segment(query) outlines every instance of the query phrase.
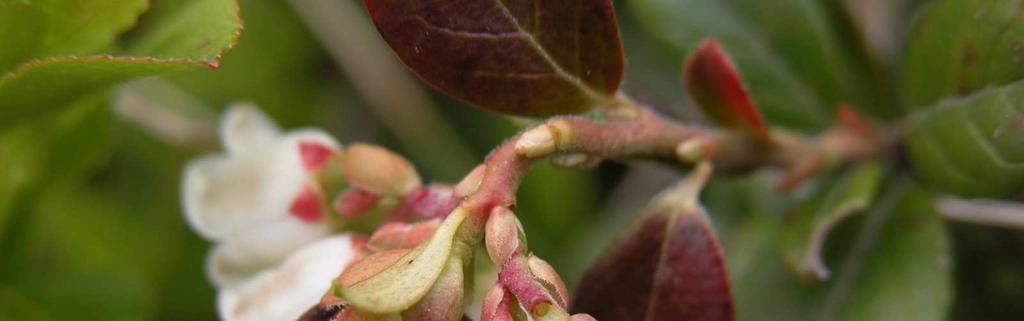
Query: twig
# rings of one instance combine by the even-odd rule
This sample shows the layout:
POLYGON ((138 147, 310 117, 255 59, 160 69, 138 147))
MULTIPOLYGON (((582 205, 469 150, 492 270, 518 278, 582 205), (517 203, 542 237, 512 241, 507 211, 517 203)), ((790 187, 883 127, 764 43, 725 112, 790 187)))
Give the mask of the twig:
POLYGON ((403 68, 372 26, 362 9, 353 4, 352 0, 290 0, 291 4, 307 24, 341 70, 348 75, 355 87, 371 106, 376 115, 398 139, 402 147, 409 152, 411 157, 429 171, 442 177, 451 179, 472 166, 474 157, 454 131, 437 113, 428 95, 413 77, 403 68), (444 157, 436 157, 439 150, 444 152, 444 157))
POLYGON ((974 199, 968 200, 949 196, 946 196, 939 199, 936 203, 936 210, 946 218, 954 221, 958 221, 998 227, 1020 229, 1024 230, 1024 204, 1014 202, 985 199, 974 199))

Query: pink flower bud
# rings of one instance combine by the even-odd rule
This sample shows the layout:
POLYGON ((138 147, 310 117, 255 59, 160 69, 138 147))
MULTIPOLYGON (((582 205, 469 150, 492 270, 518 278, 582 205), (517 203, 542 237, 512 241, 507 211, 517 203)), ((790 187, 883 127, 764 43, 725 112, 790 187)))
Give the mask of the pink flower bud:
POLYGON ((464 198, 476 191, 480 184, 486 172, 486 165, 478 165, 454 187, 453 194, 455 197, 464 198))
POLYGON ((453 197, 451 187, 444 185, 432 184, 429 186, 420 188, 407 195, 403 201, 403 204, 392 213, 393 219, 398 220, 406 220, 412 215, 417 215, 427 218, 441 218, 445 217, 453 210, 457 207, 462 198, 453 197))
POLYGON ((530 272, 524 258, 522 256, 510 258, 503 264, 498 278, 500 283, 517 298, 520 303, 533 315, 544 315, 552 303, 552 299, 548 292, 534 277, 530 272))
POLYGON ((311 223, 319 221, 323 216, 324 211, 322 198, 318 189, 311 185, 306 185, 294 199, 289 208, 289 213, 307 223, 311 223))
POLYGON ((501 284, 495 284, 484 298, 481 314, 481 321, 512 321, 514 320, 510 310, 514 305, 512 296, 507 293, 501 284))
POLYGON ((569 297, 567 287, 555 269, 547 262, 534 255, 530 254, 527 262, 532 273, 538 278, 546 282, 545 286, 553 287, 553 289, 549 289, 550 292, 556 293, 555 299, 562 308, 566 308, 569 301, 569 297))
POLYGON ((493 262, 498 265, 502 265, 520 246, 520 223, 513 213, 508 209, 504 207, 497 207, 492 212, 486 223, 485 230, 485 244, 489 255, 493 262))
POLYGON ((377 204, 380 195, 361 188, 354 187, 346 190, 337 197, 333 203, 334 210, 340 215, 345 218, 352 219, 358 217, 377 204))
POLYGON ((380 251, 396 249, 410 249, 415 247, 432 236, 434 232, 441 223, 441 219, 435 219, 415 224, 406 224, 398 222, 394 222, 386 224, 377 230, 371 237, 367 245, 371 249, 375 251, 380 251))
POLYGON ((352 184, 359 187, 381 195, 404 196, 413 191, 421 185, 420 179, 413 166, 404 158, 384 148, 378 146, 360 143, 356 143, 345 149, 343 165, 345 178, 352 184))

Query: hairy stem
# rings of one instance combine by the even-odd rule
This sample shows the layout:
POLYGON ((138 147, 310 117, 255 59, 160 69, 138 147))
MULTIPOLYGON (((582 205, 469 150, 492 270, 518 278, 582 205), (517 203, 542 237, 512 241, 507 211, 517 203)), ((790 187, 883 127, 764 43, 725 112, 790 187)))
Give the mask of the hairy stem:
POLYGON ((515 209, 515 193, 522 178, 535 161, 554 154, 583 154, 600 159, 617 159, 631 157, 647 157, 679 163, 677 152, 682 143, 697 142, 706 150, 703 156, 709 159, 719 171, 730 172, 743 171, 766 166, 785 168, 791 173, 781 184, 784 190, 834 164, 877 155, 889 147, 884 141, 855 129, 838 126, 813 139, 782 131, 773 131, 774 143, 766 144, 740 133, 716 128, 688 125, 661 116, 620 94, 606 111, 607 119, 597 120, 574 116, 554 117, 542 124, 524 131, 499 145, 486 159, 483 165, 484 173, 477 188, 460 204, 472 214, 462 229, 476 241, 489 213, 497 206, 515 209))

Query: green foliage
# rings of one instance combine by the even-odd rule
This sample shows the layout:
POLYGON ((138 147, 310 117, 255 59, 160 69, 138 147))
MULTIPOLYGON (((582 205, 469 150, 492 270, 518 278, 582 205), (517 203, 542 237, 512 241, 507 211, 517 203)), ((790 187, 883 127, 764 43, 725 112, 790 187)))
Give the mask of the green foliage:
POLYGON ((787 218, 787 223, 783 229, 781 248, 785 261, 790 268, 809 279, 826 280, 830 273, 822 261, 822 251, 826 242, 826 238, 831 231, 850 216, 870 207, 882 179, 882 170, 879 164, 868 162, 848 170, 833 178, 827 179, 812 198, 798 205, 793 214, 787 218))
POLYGON ((905 179, 899 179, 881 192, 882 198, 864 218, 843 226, 837 235, 841 241, 829 246, 829 264, 838 267, 834 278, 822 283, 806 283, 788 271, 775 249, 784 232, 771 212, 780 208, 756 203, 747 206, 757 210, 746 214, 748 219, 723 230, 723 239, 727 250, 731 276, 736 296, 739 320, 945 320, 952 294, 950 254, 942 222, 931 207, 932 197, 915 183, 905 179))
MULTIPOLYGON (((228 0, 197 0, 182 8, 181 12, 147 30, 147 35, 126 50, 116 48, 115 39, 137 20, 146 5, 142 0, 112 3, 105 1, 48 1, 23 5, 32 8, 38 7, 49 24, 33 29, 39 32, 35 37, 30 37, 24 47, 17 43, 0 48, 0 57, 18 57, 21 61, 18 67, 0 77, 0 126, 6 127, 18 121, 53 111, 81 96, 128 79, 174 71, 192 70, 217 66, 222 53, 233 46, 241 29, 241 21, 236 3, 228 0), (26 55, 23 48, 40 47, 37 51, 26 55), (37 37, 42 39, 40 45, 33 44, 37 37)), ((9 28, 20 30, 20 26, 14 25, 9 28)), ((0 31, 0 35, 16 31, 0 31)))
POLYGON ((910 157, 918 173, 935 187, 963 195, 996 197, 1007 196, 1024 188, 1024 102, 1024 82, 1018 82, 1007 86, 986 90, 966 98, 938 104, 912 120, 908 140, 910 157))
POLYGON ((939 0, 924 8, 909 35, 906 64, 902 89, 905 107, 909 110, 930 108, 932 103, 943 98, 967 95, 985 86, 1005 84, 1024 78, 1024 50, 1020 41, 1024 36, 1024 25, 1020 24, 1023 2, 1015 0, 939 0))

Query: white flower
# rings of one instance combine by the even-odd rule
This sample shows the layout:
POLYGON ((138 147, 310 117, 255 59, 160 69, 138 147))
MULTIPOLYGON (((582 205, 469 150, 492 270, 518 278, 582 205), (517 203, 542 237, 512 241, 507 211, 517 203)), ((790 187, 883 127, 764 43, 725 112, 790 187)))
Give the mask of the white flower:
POLYGON ((239 286, 258 271, 275 266, 286 257, 303 246, 324 238, 331 232, 330 222, 324 215, 321 198, 314 176, 325 157, 340 149, 340 145, 326 133, 313 129, 302 129, 284 133, 258 109, 249 105, 236 105, 228 110, 221 120, 220 136, 228 153, 202 157, 191 162, 185 170, 182 190, 185 215, 192 228, 205 238, 217 244, 208 260, 210 278, 221 289, 239 286))
POLYGON ((293 321, 320 301, 321 296, 328 290, 334 279, 356 255, 351 239, 347 234, 328 238, 304 247, 286 259, 279 267, 259 274, 251 280, 233 289, 225 289, 220 291, 218 299, 218 307, 222 319, 229 321, 293 321))

